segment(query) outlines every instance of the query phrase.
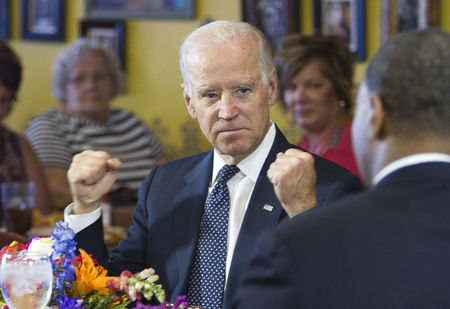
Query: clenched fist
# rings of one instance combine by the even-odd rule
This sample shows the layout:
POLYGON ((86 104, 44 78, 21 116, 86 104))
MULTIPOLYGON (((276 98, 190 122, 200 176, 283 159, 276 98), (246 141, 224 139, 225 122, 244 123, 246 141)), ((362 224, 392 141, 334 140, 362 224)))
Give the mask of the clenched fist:
POLYGON ((73 212, 77 214, 89 213, 99 207, 101 198, 107 193, 114 183, 117 177, 119 168, 121 164, 120 160, 116 158, 110 158, 108 152, 87 150, 74 156, 70 167, 67 174, 68 179, 74 203, 73 212))
POLYGON ((275 192, 283 207, 289 216, 292 217, 317 205, 317 201, 315 192, 316 174, 314 168, 314 159, 312 155, 301 150, 292 148, 283 153, 279 153, 276 160, 271 165, 267 173, 268 177, 274 186, 275 192))

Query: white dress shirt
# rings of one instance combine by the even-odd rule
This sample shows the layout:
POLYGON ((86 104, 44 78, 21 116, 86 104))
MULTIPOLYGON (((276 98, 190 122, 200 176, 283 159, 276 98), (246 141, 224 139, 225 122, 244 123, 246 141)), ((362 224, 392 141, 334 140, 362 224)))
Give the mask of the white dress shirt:
MULTIPOLYGON (((227 185, 230 193, 230 206, 228 232, 227 254, 226 263, 226 277, 229 271, 234 250, 242 222, 253 190, 258 177, 275 139, 276 131, 274 123, 272 121, 268 132, 259 146, 253 153, 237 164, 240 171, 228 181, 227 185)), ((64 212, 65 221, 68 222, 71 227, 76 233, 95 222, 101 215, 101 207, 90 213, 81 215, 76 215, 72 214, 72 204, 67 206, 64 212)), ((220 156, 216 149, 214 151, 212 177, 212 182, 210 185, 208 195, 212 190, 216 182, 219 171, 226 163, 220 156)))
POLYGON ((375 176, 372 181, 372 184, 375 185, 377 184, 384 178, 395 171, 408 166, 415 165, 423 163, 436 162, 441 162, 450 163, 450 155, 443 153, 420 153, 401 158, 390 163, 381 169, 375 176))
MULTIPOLYGON (((261 170, 269 153, 275 139, 276 131, 274 123, 272 123, 264 139, 255 151, 236 165, 241 170, 227 182, 230 195, 230 204, 227 245, 226 272, 226 278, 229 271, 236 243, 248 204, 255 185, 261 170)), ((219 171, 226 164, 215 148, 214 152, 212 176, 213 181, 210 185, 208 194, 211 192, 217 180, 219 171)))

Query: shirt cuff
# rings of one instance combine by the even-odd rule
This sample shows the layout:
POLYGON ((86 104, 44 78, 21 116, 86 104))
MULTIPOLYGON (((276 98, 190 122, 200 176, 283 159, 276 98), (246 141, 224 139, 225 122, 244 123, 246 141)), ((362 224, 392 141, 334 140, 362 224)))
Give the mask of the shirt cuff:
POLYGON ((65 208, 64 213, 64 221, 67 222, 74 231, 76 233, 80 232, 82 230, 92 224, 100 218, 102 213, 101 211, 101 207, 98 208, 90 213, 84 214, 73 214, 73 203, 72 203, 65 208))

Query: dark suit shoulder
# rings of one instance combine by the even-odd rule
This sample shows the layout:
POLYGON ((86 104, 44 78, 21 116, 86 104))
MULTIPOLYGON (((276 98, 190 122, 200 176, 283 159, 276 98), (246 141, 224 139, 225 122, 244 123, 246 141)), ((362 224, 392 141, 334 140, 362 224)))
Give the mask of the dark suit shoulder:
POLYGON ((325 208, 316 207, 290 220, 289 224, 280 227, 280 237, 297 234, 323 235, 324 239, 339 232, 341 236, 345 234, 347 239, 351 239, 353 235, 369 234, 373 231, 379 231, 381 225, 384 231, 390 231, 401 226, 410 229, 417 227, 413 218, 417 218, 422 226, 434 227, 439 226, 446 227, 450 218, 450 209, 447 204, 450 199, 450 192, 449 177, 445 176, 446 182, 441 181, 443 176, 438 174, 436 170, 426 172, 418 167, 409 168, 411 173, 407 173, 406 169, 395 173, 385 179, 383 184, 372 187, 358 194, 354 194, 338 201, 325 208), (412 176, 413 181, 409 181, 412 176))
POLYGON ((199 162, 206 158, 209 155, 213 156, 212 155, 212 151, 208 151, 200 153, 187 157, 186 157, 171 161, 160 166, 159 167, 160 169, 169 170, 182 168, 184 170, 189 170, 196 166, 199 162))
POLYGON ((317 177, 316 186, 316 196, 317 196, 319 205, 328 205, 342 198, 362 191, 364 187, 359 177, 349 171, 343 167, 333 162, 313 154, 315 162, 314 164, 317 177))
POLYGON ((172 161, 156 167, 147 175, 141 186, 139 190, 143 193, 149 189, 151 185, 160 185, 167 186, 173 184, 177 184, 184 181, 184 177, 202 163, 205 165, 212 165, 212 151, 208 151, 202 153, 172 161))
POLYGON ((357 176, 350 172, 350 171, 343 167, 338 164, 314 154, 312 154, 314 158, 315 162, 315 168, 318 174, 318 177, 327 178, 332 178, 348 176, 352 175, 356 177, 358 177, 357 176))

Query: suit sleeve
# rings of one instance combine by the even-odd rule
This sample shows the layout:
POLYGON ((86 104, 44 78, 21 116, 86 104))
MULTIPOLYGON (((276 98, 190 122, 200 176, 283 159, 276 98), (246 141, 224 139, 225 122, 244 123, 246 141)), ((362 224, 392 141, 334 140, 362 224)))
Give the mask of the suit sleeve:
POLYGON ((282 242, 269 232, 259 239, 251 256, 249 265, 233 299, 233 304, 232 308, 239 309, 244 309, 285 308, 294 308, 295 298, 294 286, 293 281, 294 273, 290 266, 294 264, 289 258, 293 255, 288 252, 288 248, 282 242))
POLYGON ((102 221, 102 216, 93 223, 82 230, 75 234, 75 240, 77 243, 77 248, 80 248, 84 250, 89 254, 90 254, 102 265, 107 265, 108 253, 104 240, 103 228, 102 221))
POLYGON ((363 190, 364 186, 359 178, 351 172, 335 163, 313 154, 315 162, 315 168, 317 176, 316 187, 316 195, 318 203, 318 206, 327 206, 343 198, 363 190))
POLYGON ((122 241, 109 253, 103 240, 103 232, 101 218, 83 230, 76 234, 75 238, 79 248, 83 248, 95 258, 113 275, 118 275, 124 270, 128 270, 134 273, 140 271, 145 268, 147 264, 145 259, 147 248, 147 233, 148 211, 146 203, 146 198, 156 171, 159 167, 155 167, 145 180, 139 190, 138 197, 138 203, 133 213, 133 222, 127 231, 126 239, 122 241))
POLYGON ((323 205, 325 206, 330 204, 343 198, 361 191, 365 188, 364 187, 359 178, 355 175, 349 172, 348 172, 338 181, 332 184, 329 188, 321 197, 319 201, 319 205, 323 205))

